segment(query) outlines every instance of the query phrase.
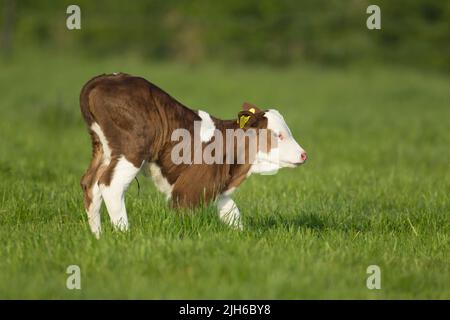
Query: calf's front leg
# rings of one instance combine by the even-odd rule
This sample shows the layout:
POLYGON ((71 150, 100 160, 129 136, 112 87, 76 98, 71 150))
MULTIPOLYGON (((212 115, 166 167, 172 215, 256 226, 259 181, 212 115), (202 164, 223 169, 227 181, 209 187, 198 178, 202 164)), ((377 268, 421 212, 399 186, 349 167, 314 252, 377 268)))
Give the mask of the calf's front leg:
POLYGON ((217 206, 219 214, 220 219, 227 224, 233 228, 241 230, 244 228, 242 224, 239 210, 237 206, 233 200, 229 196, 225 195, 221 195, 217 200, 217 206))

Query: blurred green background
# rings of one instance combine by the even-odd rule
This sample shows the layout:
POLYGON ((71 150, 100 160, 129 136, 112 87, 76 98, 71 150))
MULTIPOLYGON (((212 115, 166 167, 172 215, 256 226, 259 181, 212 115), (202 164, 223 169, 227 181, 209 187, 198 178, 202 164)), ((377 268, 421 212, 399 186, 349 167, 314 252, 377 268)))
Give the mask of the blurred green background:
POLYGON ((5 54, 12 54, 25 48, 39 48, 51 52, 55 50, 102 57, 133 52, 151 60, 176 60, 188 63, 199 63, 212 60, 223 60, 229 62, 258 63, 276 65, 285 65, 301 62, 313 62, 328 65, 346 65, 354 63, 368 63, 399 64, 420 68, 430 68, 446 72, 450 71, 450 2, 438 0, 418 0, 382 1, 356 0, 349 1, 329 0, 290 0, 274 1, 270 0, 184 1, 157 0, 124 2, 117 0, 88 1, 14 0, 2 0, 2 49, 5 54), (82 12, 82 31, 70 31, 65 28, 65 8, 72 3, 80 5, 82 12), (366 29, 366 9, 371 3, 381 6, 382 31, 366 29))

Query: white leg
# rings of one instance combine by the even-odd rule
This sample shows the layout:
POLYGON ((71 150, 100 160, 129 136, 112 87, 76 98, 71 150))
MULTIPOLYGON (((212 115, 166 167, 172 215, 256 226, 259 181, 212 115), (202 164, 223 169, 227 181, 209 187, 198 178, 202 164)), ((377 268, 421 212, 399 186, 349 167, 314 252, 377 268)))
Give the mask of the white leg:
POLYGON ((221 195, 218 199, 217 203, 220 219, 227 224, 232 227, 241 230, 243 229, 239 210, 235 203, 230 197, 225 195, 221 195))
POLYGON ((101 231, 101 223, 100 212, 102 201, 102 197, 100 189, 97 182, 95 182, 92 188, 92 201, 87 211, 88 220, 90 227, 91 231, 93 232, 97 239, 99 239, 101 231))
POLYGON ((128 230, 128 220, 125 204, 124 193, 141 168, 136 167, 130 162, 123 157, 121 157, 114 169, 113 175, 109 186, 104 185, 100 185, 100 189, 112 223, 114 227, 122 231, 128 230))

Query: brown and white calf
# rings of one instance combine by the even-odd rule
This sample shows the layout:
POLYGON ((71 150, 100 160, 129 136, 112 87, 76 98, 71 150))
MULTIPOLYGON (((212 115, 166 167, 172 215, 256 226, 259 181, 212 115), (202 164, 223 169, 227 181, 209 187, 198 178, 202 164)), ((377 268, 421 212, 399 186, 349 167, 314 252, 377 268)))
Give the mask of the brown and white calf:
MULTIPOLYGON (((306 153, 294 139, 285 121, 279 112, 272 109, 263 111, 246 102, 235 120, 220 120, 203 111, 194 111, 184 106, 158 87, 142 78, 120 73, 97 76, 86 83, 81 92, 80 99, 81 112, 89 128, 93 151, 91 163, 81 180, 81 185, 84 192, 84 201, 91 230, 98 237, 101 231, 100 212, 102 201, 105 202, 112 224, 120 230, 125 230, 129 227, 124 198, 126 189, 141 169, 145 167, 152 177, 158 189, 166 194, 174 207, 194 207, 209 201, 216 201, 220 217, 223 221, 236 228, 242 228, 239 210, 230 195, 251 173, 267 174, 283 167, 294 167, 306 161, 306 153), (174 161, 174 154, 179 153, 179 141, 174 138, 176 131, 181 129, 188 133, 193 140, 200 143, 187 144, 189 151, 207 150, 214 143, 225 136, 235 144, 217 143, 212 153, 213 159, 227 161, 204 162, 174 161), (257 144, 256 150, 250 147, 249 136, 226 135, 230 131, 255 132, 257 144), (243 161, 237 161, 240 152, 246 154, 243 161)), ((186 159, 186 153, 180 156, 186 159)))

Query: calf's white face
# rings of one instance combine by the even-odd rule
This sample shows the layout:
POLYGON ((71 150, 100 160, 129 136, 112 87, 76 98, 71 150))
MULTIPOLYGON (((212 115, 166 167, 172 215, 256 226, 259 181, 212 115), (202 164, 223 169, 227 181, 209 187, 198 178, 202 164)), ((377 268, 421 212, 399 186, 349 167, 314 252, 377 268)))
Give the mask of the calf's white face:
POLYGON ((264 115, 268 120, 267 129, 271 130, 272 134, 272 140, 275 144, 268 153, 259 151, 257 154, 251 170, 254 173, 270 174, 276 172, 278 169, 286 167, 295 167, 305 162, 307 158, 306 152, 295 140, 291 132, 282 115, 277 110, 269 109, 264 115))

